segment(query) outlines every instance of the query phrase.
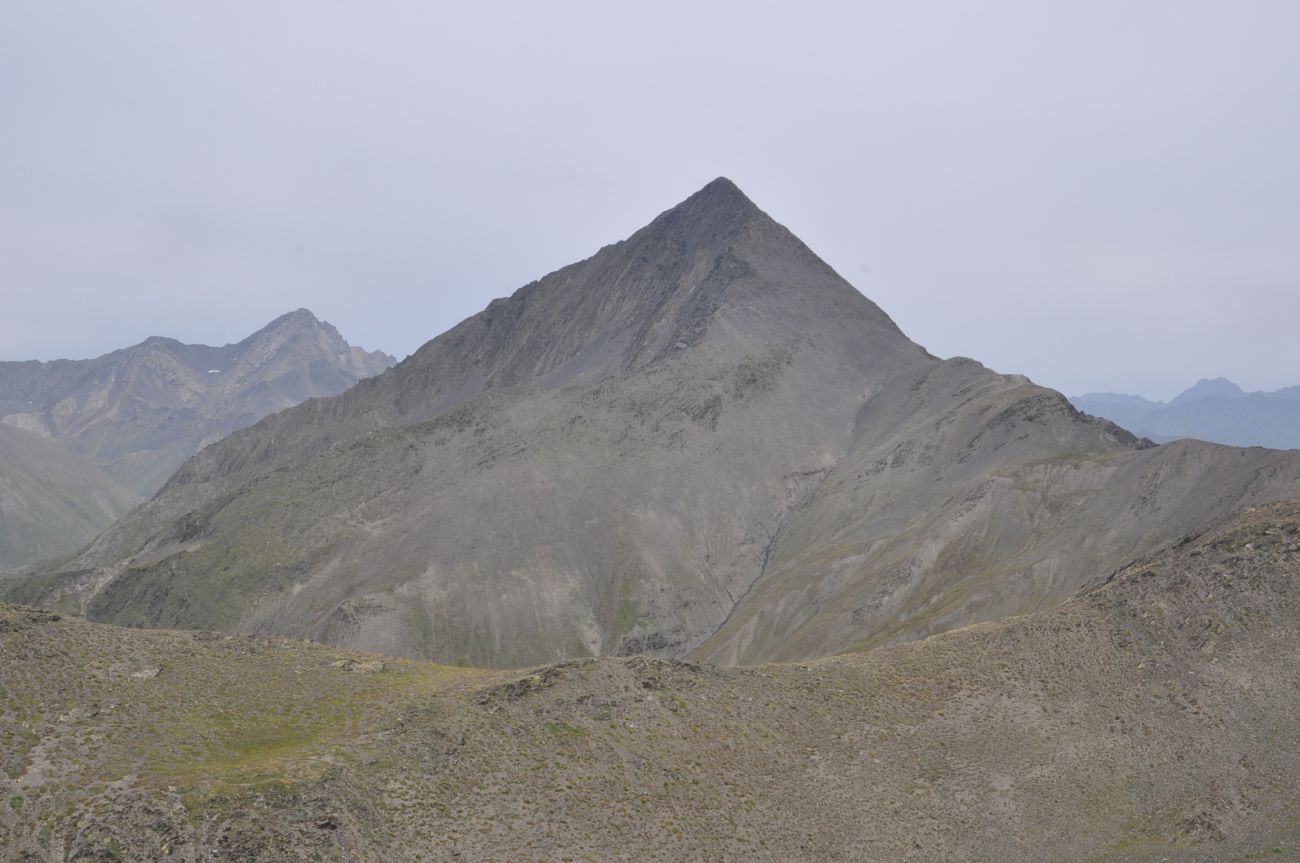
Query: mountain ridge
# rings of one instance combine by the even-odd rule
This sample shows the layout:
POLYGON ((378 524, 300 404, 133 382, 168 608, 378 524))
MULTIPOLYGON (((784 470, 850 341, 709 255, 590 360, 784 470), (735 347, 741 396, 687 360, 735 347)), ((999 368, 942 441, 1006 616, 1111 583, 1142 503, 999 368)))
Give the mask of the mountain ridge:
POLYGON ((333 394, 391 364, 394 360, 381 352, 366 352, 348 345, 335 328, 303 308, 280 316, 240 341, 222 346, 190 345, 164 336, 152 336, 139 343, 92 359, 0 362, 0 422, 34 432, 91 461, 142 496, 150 496, 185 458, 214 440, 269 413, 316 395, 333 394))

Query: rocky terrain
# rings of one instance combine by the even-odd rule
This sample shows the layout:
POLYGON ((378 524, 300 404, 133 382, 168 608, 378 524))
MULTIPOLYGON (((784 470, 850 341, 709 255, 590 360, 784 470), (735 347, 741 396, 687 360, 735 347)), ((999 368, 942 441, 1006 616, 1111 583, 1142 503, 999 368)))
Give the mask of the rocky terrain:
POLYGON ((98 465, 115 480, 144 498, 153 494, 182 462, 206 445, 273 413, 311 398, 338 394, 359 380, 380 373, 396 362, 391 356, 350 346, 333 326, 319 320, 304 308, 280 317, 241 342, 220 347, 185 344, 160 336, 91 360, 0 362, 0 423, 30 431, 98 465))
POLYGON ((457 669, 278 638, 123 629, 17 606, 0 606, 0 861, 322 860, 517 860, 1279 861, 1300 859, 1300 502, 1250 509, 1117 571, 1093 570, 1080 593, 1055 609, 959 629, 922 640, 805 662, 728 669, 640 657, 583 659, 520 672, 457 669))
POLYGON ((728 664, 803 659, 909 639, 1059 604, 1099 571, 1107 572, 1240 507, 1300 495, 1300 453, 1235 449, 1192 441, 1159 447, 1073 408, 1060 394, 962 358, 939 360, 908 339, 888 317, 726 180, 719 178, 627 239, 523 288, 430 342, 401 364, 344 392, 276 414, 196 454, 160 492, 71 559, 0 586, 7 598, 119 624, 275 634, 460 665, 509 667, 593 655, 647 654, 728 664))
POLYGON ((1161 442, 1184 438, 1192 438, 1239 446, 1263 446, 1284 449, 1300 449, 1300 385, 1269 392, 1247 392, 1225 378, 1203 379, 1167 403, 1151 401, 1139 396, 1110 393, 1093 393, 1072 397, 1071 402, 1080 409, 1112 420, 1128 429, 1161 442))

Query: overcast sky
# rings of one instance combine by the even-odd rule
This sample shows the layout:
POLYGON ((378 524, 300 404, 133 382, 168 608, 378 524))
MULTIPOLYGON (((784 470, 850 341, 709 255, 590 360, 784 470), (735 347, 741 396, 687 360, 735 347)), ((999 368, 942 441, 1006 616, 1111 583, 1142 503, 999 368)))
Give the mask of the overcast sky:
POLYGON ((628 234, 717 175, 730 177, 936 354, 965 355, 1066 391, 1122 390, 1165 399, 1202 376, 1226 375, 1251 390, 1300 382, 1300 2, 808 3, 618 3, 232 2, 0 0, 0 359, 88 357, 158 334, 213 344, 237 340, 282 312, 304 305, 337 325, 351 342, 403 356, 491 300, 628 234))

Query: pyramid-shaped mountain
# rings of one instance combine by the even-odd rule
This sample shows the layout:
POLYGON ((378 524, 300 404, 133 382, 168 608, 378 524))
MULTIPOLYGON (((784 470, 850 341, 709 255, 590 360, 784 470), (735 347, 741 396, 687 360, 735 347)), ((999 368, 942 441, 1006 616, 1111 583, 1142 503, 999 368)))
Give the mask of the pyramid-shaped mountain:
POLYGON ((7 584, 9 598, 77 610, 107 622, 281 634, 462 664, 520 665, 579 655, 644 652, 732 663, 825 655, 857 646, 896 641, 1060 602, 1098 572, 1106 572, 1241 505, 1300 493, 1300 456, 1187 442, 1159 448, 1074 409, 1057 393, 964 359, 939 360, 905 337, 881 311, 725 179, 718 179, 626 239, 523 288, 430 342, 398 366, 341 394, 283 411, 198 453, 157 494, 72 560, 7 584))

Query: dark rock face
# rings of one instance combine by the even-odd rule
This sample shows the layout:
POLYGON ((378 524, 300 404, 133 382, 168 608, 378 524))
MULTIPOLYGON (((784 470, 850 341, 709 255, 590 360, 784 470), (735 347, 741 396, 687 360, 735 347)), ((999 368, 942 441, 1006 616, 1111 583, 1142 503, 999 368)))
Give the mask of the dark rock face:
POLYGON ((643 651, 729 663, 821 656, 859 646, 897 641, 1060 603, 1098 570, 1107 571, 1241 505, 1300 494, 1300 457, 1190 443, 1156 448, 1109 423, 1081 414, 1059 394, 960 357, 942 362, 905 337, 888 316, 722 178, 627 238, 523 288, 430 342, 401 364, 342 393, 274 414, 190 458, 156 497, 105 534, 77 559, 9 586, 11 598, 83 610, 97 619, 133 625, 219 628, 305 637, 357 648, 476 665, 523 665, 585 655, 643 651))

